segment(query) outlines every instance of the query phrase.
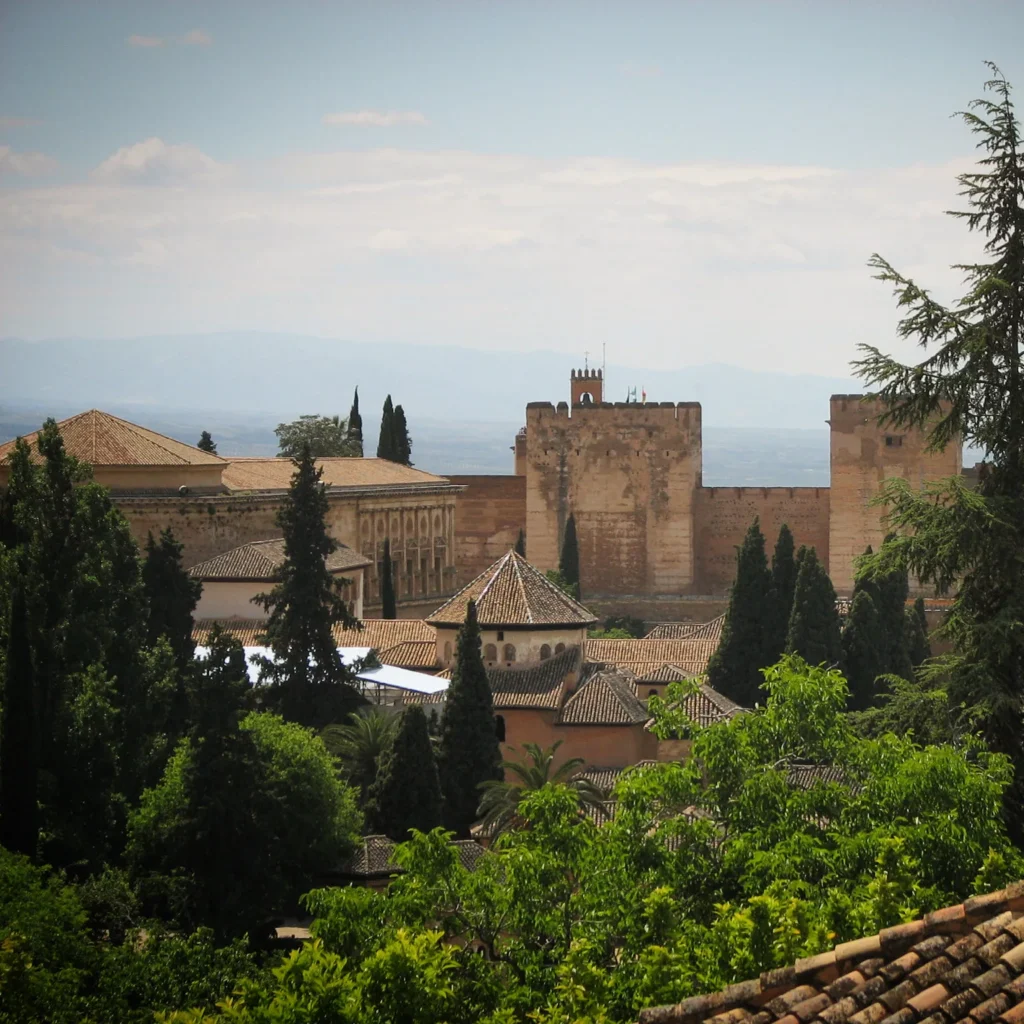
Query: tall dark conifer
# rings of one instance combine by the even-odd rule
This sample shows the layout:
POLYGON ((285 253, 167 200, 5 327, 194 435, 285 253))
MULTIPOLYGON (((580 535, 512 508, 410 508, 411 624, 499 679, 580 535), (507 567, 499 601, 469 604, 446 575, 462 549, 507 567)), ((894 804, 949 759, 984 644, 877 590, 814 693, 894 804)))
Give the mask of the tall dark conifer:
POLYGON ((385 537, 380 571, 382 619, 397 619, 396 599, 393 575, 393 563, 391 555, 390 539, 385 537))
POLYGON ((442 824, 442 799, 439 779, 425 714, 421 705, 412 705, 405 710, 390 749, 382 756, 376 779, 370 790, 369 814, 375 829, 397 841, 406 841, 412 828, 426 833, 442 824))
POLYGON ((148 603, 147 640, 151 646, 161 637, 167 637, 179 669, 186 669, 194 658, 194 645, 192 639, 193 613, 203 590, 201 582, 191 577, 183 566, 182 556, 183 544, 176 540, 171 528, 167 526, 160 534, 158 543, 149 532, 145 549, 146 554, 142 567, 142 580, 148 603))
POLYGON ((346 581, 333 576, 327 569, 326 559, 339 545, 326 531, 327 498, 325 485, 321 483, 322 469, 318 469, 306 445, 300 458, 296 460, 289 493, 276 521, 283 533, 285 557, 275 588, 252 599, 270 613, 265 627, 266 643, 273 649, 274 659, 263 659, 261 677, 270 684, 284 716, 303 725, 319 727, 343 720, 360 702, 351 671, 340 662, 332 632, 334 624, 350 627, 355 624, 341 593, 346 581))
POLYGON ((407 422, 403 407, 400 403, 394 409, 393 424, 395 461, 407 466, 412 466, 411 457, 412 442, 409 435, 407 422))
POLYGON ((776 617, 773 647, 780 656, 784 652, 787 638, 789 617, 791 613, 797 575, 793 536, 787 524, 783 524, 779 533, 772 558, 771 577, 776 617))
POLYGON ((443 797, 445 826, 463 837, 468 836, 470 827, 475 820, 480 797, 479 784, 490 779, 502 779, 503 773, 491 692, 481 653, 481 642, 475 602, 469 601, 467 607, 466 619, 459 631, 455 662, 445 704, 442 722, 438 764, 443 797))
POLYGON ((559 561, 559 571, 565 583, 576 588, 576 597, 580 595, 580 566, 577 533, 574 515, 570 514, 566 523, 559 561))
POLYGON ((39 772, 35 677, 33 671, 26 605, 23 592, 20 587, 13 593, 6 656, 6 669, 2 694, 2 725, 0 729, 0 844, 10 850, 33 858, 36 856, 39 830, 38 789, 39 772))
MULTIPOLYGON (((870 560, 872 556, 872 550, 869 546, 860 560, 864 568, 858 573, 855 584, 854 595, 861 591, 867 592, 872 598, 878 612, 882 643, 882 673, 895 674, 907 679, 912 677, 913 665, 909 649, 912 639, 907 630, 906 604, 909 594, 908 574, 904 568, 880 572, 870 560)), ((880 555, 884 556, 887 547, 894 539, 890 537, 884 542, 880 555)))
POLYGON ((519 555, 524 558, 526 557, 526 543, 524 530, 520 528, 514 548, 515 552, 519 555))
POLYGON ((875 679, 882 673, 883 657, 883 636, 877 610, 871 595, 862 590, 854 596, 841 638, 842 658, 842 669, 849 685, 848 705, 853 710, 862 710, 874 704, 876 693, 875 679))
POLYGON ((386 459, 390 461, 398 461, 395 446, 394 409, 391 396, 388 394, 383 405, 377 452, 377 458, 386 459))
POLYGON ((205 430, 201 432, 201 437, 197 443, 196 447, 205 452, 212 454, 217 454, 217 446, 212 437, 209 431, 205 430))
POLYGON ((347 430, 349 439, 355 448, 357 456, 362 457, 363 451, 362 419, 359 410, 359 405, 358 386, 356 386, 348 420, 347 430))
POLYGON ((835 590, 825 569, 818 560, 815 549, 811 547, 806 550, 797 579, 787 639, 787 652, 799 655, 811 665, 827 664, 831 666, 839 663, 841 655, 840 629, 835 590))
POLYGON ((759 519, 755 518, 737 552, 737 568, 719 646, 708 665, 708 684, 743 706, 753 706, 761 697, 762 674, 760 670, 774 663, 777 658, 774 636, 775 624, 772 597, 771 575, 768 568, 764 538, 759 525, 759 519))

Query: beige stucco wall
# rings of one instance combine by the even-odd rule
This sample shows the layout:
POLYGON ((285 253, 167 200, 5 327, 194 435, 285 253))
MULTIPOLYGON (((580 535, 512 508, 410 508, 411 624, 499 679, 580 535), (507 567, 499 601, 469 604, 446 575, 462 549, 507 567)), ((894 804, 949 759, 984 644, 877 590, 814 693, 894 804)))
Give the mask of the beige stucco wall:
MULTIPOLYGON (((195 618, 241 618, 266 619, 267 613, 259 606, 251 602, 257 594, 268 592, 274 585, 269 582, 235 581, 206 581, 194 614, 195 618)), ((351 582, 345 589, 345 597, 351 612, 356 618, 363 618, 363 569, 355 569, 342 574, 351 582)))
MULTIPOLYGON (((573 646, 582 646, 587 636, 584 629, 521 630, 507 629, 500 631, 483 629, 481 633, 481 644, 485 665, 506 667, 531 665, 541 662, 541 648, 546 645, 549 649, 549 656, 559 653, 556 649, 560 643, 566 648, 573 646), (504 659, 504 647, 510 643, 515 649, 515 659, 512 663, 504 659), (495 649, 496 658, 488 658, 488 649, 492 645, 495 649)), ((457 645, 457 629, 437 628, 437 656, 443 666, 449 667, 453 664, 457 645)))

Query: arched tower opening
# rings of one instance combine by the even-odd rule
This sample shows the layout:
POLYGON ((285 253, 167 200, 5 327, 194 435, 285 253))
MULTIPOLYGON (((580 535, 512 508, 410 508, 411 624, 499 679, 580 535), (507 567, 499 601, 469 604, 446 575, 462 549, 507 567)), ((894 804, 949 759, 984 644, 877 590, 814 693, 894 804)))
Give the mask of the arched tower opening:
POLYGON ((576 369, 571 371, 570 385, 571 393, 571 405, 584 404, 599 404, 604 401, 603 390, 603 369, 576 369))

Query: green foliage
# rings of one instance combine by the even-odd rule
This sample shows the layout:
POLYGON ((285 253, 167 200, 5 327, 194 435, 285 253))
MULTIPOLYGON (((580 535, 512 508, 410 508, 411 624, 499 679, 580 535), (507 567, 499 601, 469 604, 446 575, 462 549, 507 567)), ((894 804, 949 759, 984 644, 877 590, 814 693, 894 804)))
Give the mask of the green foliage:
POLYGON ((841 656, 841 638, 835 591, 825 568, 819 561, 813 547, 806 551, 798 573, 787 637, 787 652, 797 654, 812 664, 837 665, 841 656))
POLYGON ((408 432, 407 422, 403 407, 399 404, 395 406, 393 421, 395 461, 407 466, 412 466, 411 457, 412 442, 408 432))
POLYGON ((578 599, 580 592, 580 564, 576 526, 574 515, 570 513, 565 525, 560 554, 558 570, 565 583, 575 587, 575 594, 578 599))
POLYGON ((148 535, 142 571, 142 581, 148 605, 147 640, 152 646, 162 637, 167 639, 180 672, 186 671, 191 665, 194 654, 194 644, 192 640, 193 614, 202 592, 202 582, 191 577, 183 566, 182 557, 183 545, 175 539, 172 530, 168 527, 161 531, 158 544, 154 539, 152 533, 148 535))
POLYGON ((841 638, 842 656, 842 667, 850 686, 850 709, 863 710, 875 703, 876 688, 875 681, 884 671, 885 640, 874 601, 868 591, 862 590, 855 594, 841 638))
POLYGON ((196 446, 199 449, 210 454, 217 454, 217 446, 212 437, 209 431, 203 430, 196 446))
POLYGON ((358 385, 355 390, 348 420, 347 437, 354 450, 353 455, 363 457, 363 444, 362 419, 359 409, 358 385))
POLYGON ((469 600, 465 621, 458 633, 455 662, 445 704, 438 755, 438 765, 444 804, 445 825, 460 835, 466 835, 476 818, 479 785, 490 779, 500 780, 502 776, 500 748, 497 735, 492 696, 481 652, 481 643, 475 603, 469 600))
POLYGON ((320 735, 330 753, 340 760, 347 782, 359 792, 360 806, 365 806, 370 788, 377 776, 379 765, 384 754, 391 748, 400 718, 391 712, 375 705, 367 705, 355 713, 349 714, 348 724, 327 726, 320 735))
MULTIPOLYGON (((914 668, 910 654, 911 637, 907 632, 906 605, 909 594, 909 583, 907 571, 899 568, 880 571, 872 559, 872 552, 870 546, 862 557, 862 566, 857 575, 854 596, 863 591, 870 595, 878 614, 880 641, 880 672, 899 676, 905 679, 911 678, 914 668)), ((888 537, 883 545, 882 551, 883 557, 887 546, 893 544, 893 537, 888 537)))
POLYGON ((378 444, 376 454, 377 458, 384 459, 395 462, 399 461, 395 435, 395 412, 390 394, 388 394, 383 405, 378 444))
POLYGON ((633 633, 623 628, 603 628, 603 629, 588 630, 588 638, 595 639, 634 639, 633 633))
POLYGON ((720 643, 708 666, 708 684, 742 706, 753 706, 761 697, 761 670, 773 662, 777 655, 773 633, 774 598, 759 519, 754 519, 737 554, 737 572, 731 591, 720 643))
POLYGON ((115 946, 123 943, 128 933, 136 928, 140 922, 140 908, 137 896, 126 872, 119 868, 106 867, 103 871, 88 878, 77 886, 78 899, 86 913, 89 930, 95 940, 106 939, 115 946))
POLYGON ((285 561, 275 588, 252 599, 270 614, 265 627, 266 643, 273 649, 274 659, 264 658, 261 663, 261 681, 271 685, 271 696, 287 719, 320 728, 329 723, 340 721, 361 702, 352 672, 340 661, 331 630, 336 623, 348 628, 355 624, 341 593, 347 581, 330 574, 325 560, 339 546, 326 530, 327 499, 325 485, 321 484, 322 470, 316 467, 308 447, 304 447, 295 467, 288 496, 276 519, 284 538, 285 561))
POLYGON ((524 558, 526 557, 526 542, 524 529, 520 528, 517 537, 514 548, 515 552, 519 555, 524 558))
POLYGON ((905 632, 908 656, 911 664, 915 670, 932 657, 924 602, 924 598, 918 597, 912 608, 906 609, 905 632))
POLYGON ((574 600, 579 600, 579 588, 578 584, 567 581, 560 570, 546 570, 545 575, 548 581, 552 583, 568 596, 574 600))
POLYGON ((396 599, 393 576, 394 568, 390 547, 390 539, 386 537, 384 542, 381 565, 381 591, 382 619, 397 619, 396 599))
POLYGON ((632 616, 609 616, 605 621, 604 630, 623 630, 630 638, 643 638, 647 632, 646 624, 643 619, 632 616))
POLYGON ((412 828, 426 832, 441 825, 442 801, 440 785, 425 714, 421 706, 415 704, 405 709, 391 744, 382 758, 378 772, 369 794, 369 813, 375 830, 403 842, 412 828))
POLYGON ((793 536, 787 524, 783 523, 780 529, 773 554, 771 566, 771 588, 774 593, 775 622, 772 649, 776 658, 782 655, 786 648, 789 620, 791 615, 798 573, 793 536))
POLYGON ((349 425, 337 415, 331 416, 309 414, 289 423, 280 423, 275 429, 279 444, 278 457, 297 460, 307 448, 312 458, 337 457, 357 457, 361 455, 361 445, 357 446, 349 433, 349 425))

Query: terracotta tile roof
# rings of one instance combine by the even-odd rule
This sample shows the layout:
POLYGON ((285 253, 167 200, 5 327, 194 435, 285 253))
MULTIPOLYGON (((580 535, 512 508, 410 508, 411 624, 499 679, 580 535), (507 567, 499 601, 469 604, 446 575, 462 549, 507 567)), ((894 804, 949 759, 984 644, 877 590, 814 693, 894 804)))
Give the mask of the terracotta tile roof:
POLYGON ((383 650, 377 650, 377 656, 382 664, 391 665, 414 670, 421 669, 436 669, 438 664, 436 649, 436 643, 432 640, 406 640, 383 650))
MULTIPOLYGON (((396 844, 387 835, 371 835, 364 838, 350 859, 341 867, 341 873, 348 876, 370 879, 387 877, 398 874, 402 871, 392 860, 396 844)), ((468 870, 473 870, 484 851, 480 844, 472 840, 454 840, 451 845, 455 847, 461 865, 468 870)))
POLYGON ((596 664, 584 666, 581 685, 565 703, 558 718, 558 725, 644 725, 650 717, 645 707, 636 696, 633 675, 615 667, 596 664))
POLYGON ((509 551, 428 617, 427 621, 435 625, 458 626, 465 620, 467 601, 475 600, 480 626, 488 628, 509 626, 554 625, 585 627, 596 623, 596 617, 549 581, 543 573, 513 551, 509 551))
MULTIPOLYGON (((590 779, 598 788, 607 793, 611 791, 626 768, 622 767, 610 767, 584 766, 577 775, 590 779)), ((659 763, 651 760, 646 760, 629 767, 636 769, 640 769, 659 763)))
POLYGON ((731 985, 717 993, 688 998, 678 1004, 640 1010, 640 1024, 772 1024, 961 1024, 1022 1024, 1024 1015, 1024 881, 1000 891, 968 899, 965 903, 935 911, 916 921, 885 929, 878 934, 842 944, 827 952, 796 961, 795 965, 765 972, 757 978, 731 985))
POLYGON ((669 664, 679 667, 688 675, 700 675, 706 672, 708 662, 718 645, 718 641, 711 639, 644 639, 588 639, 586 645, 586 657, 590 660, 624 666, 636 664, 669 664))
POLYGON ((798 764, 790 764, 787 770, 787 782, 794 787, 807 790, 812 788, 816 785, 834 783, 850 787, 855 790, 861 789, 860 785, 850 778, 849 773, 841 767, 831 764, 798 764))
MULTIPOLYGON (((338 489, 349 487, 367 487, 387 485, 453 485, 445 478, 383 459, 328 457, 315 460, 317 466, 323 469, 322 482, 338 489)), ((231 491, 283 491, 289 488, 295 467, 289 458, 233 458, 225 468, 222 480, 231 491)))
MULTIPOLYGON (((363 619, 363 630, 334 628, 334 638, 337 645, 347 647, 371 647, 378 651, 385 650, 405 641, 428 640, 433 644, 435 640, 435 631, 422 620, 408 619, 363 619)), ((207 636, 215 624, 219 624, 224 631, 236 637, 243 646, 257 646, 259 637, 265 628, 265 619, 201 619, 194 622, 193 639, 196 643, 205 644, 207 636)))
MULTIPOLYGON (((226 460, 222 458, 96 409, 60 421, 57 425, 68 453, 80 460, 95 466, 168 466, 226 465, 226 460)), ((0 462, 5 461, 14 450, 15 440, 0 445, 0 462)), ((34 461, 40 458, 35 443, 38 431, 23 438, 32 446, 34 461)))
MULTIPOLYGON (((280 538, 251 542, 194 565, 189 570, 189 574, 198 579, 210 581, 241 580, 272 581, 285 559, 284 540, 280 538)), ((372 562, 367 557, 344 545, 340 545, 326 560, 328 571, 337 572, 369 566, 372 562)))
POLYGON ((572 647, 551 658, 532 666, 520 668, 506 668, 494 667, 487 670, 495 709, 524 708, 556 709, 560 706, 565 676, 580 668, 581 656, 579 647, 572 647))
POLYGON ((645 639, 703 639, 720 641, 725 615, 723 614, 708 622, 704 623, 672 622, 659 623, 646 635, 645 639))
POLYGON ((679 666, 662 663, 633 662, 635 663, 620 663, 620 667, 626 668, 637 677, 637 683, 665 684, 683 680, 692 677, 692 673, 687 672, 679 666))
POLYGON ((683 703, 684 710, 690 719, 702 726, 707 726, 730 719, 746 710, 706 684, 702 684, 697 692, 687 695, 683 703))

